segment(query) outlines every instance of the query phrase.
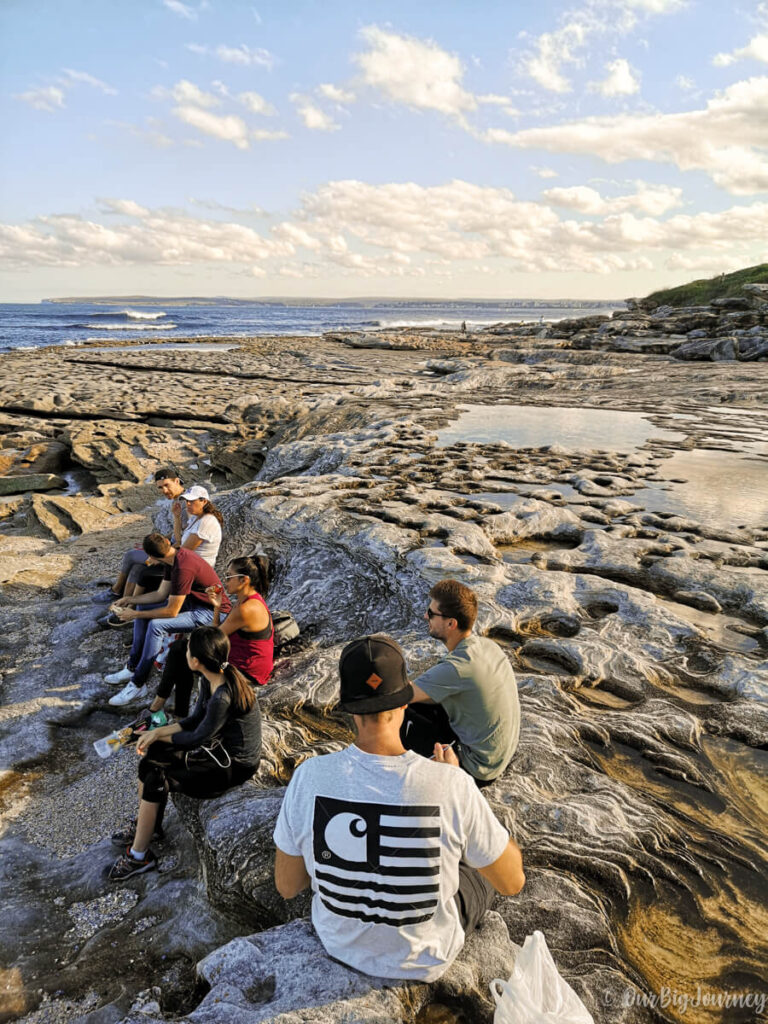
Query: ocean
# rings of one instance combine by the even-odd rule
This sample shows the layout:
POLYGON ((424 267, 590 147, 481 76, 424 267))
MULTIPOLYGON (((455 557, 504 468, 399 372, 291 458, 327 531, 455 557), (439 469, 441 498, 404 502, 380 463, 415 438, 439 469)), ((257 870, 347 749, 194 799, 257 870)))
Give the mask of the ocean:
POLYGON ((458 329, 464 321, 470 330, 504 321, 549 321, 611 312, 624 304, 583 306, 511 302, 460 301, 448 302, 368 300, 364 302, 345 301, 334 304, 315 305, 260 302, 223 303, 219 305, 147 304, 105 305, 74 303, 0 304, 0 350, 74 344, 85 341, 118 339, 154 341, 159 338, 214 337, 239 337, 263 334, 280 335, 316 335, 335 330, 363 330, 412 326, 458 329))

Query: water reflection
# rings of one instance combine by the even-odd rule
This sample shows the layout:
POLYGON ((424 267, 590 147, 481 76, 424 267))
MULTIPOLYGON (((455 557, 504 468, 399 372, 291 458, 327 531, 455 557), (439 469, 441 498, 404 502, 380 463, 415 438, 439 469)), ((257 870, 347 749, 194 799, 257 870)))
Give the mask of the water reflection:
POLYGON ((678 451, 670 459, 665 461, 659 471, 666 479, 685 478, 685 483, 668 484, 668 488, 654 487, 644 488, 634 493, 629 500, 653 512, 665 512, 689 517, 706 524, 731 530, 743 526, 763 527, 768 523, 768 460, 739 456, 734 453, 706 450, 678 451))
POLYGON ((670 441, 682 441, 687 435, 655 427, 642 413, 587 408, 502 405, 486 406, 469 405, 460 407, 462 411, 458 419, 438 434, 438 446, 443 447, 462 441, 489 443, 503 441, 520 448, 557 444, 572 448, 630 452, 652 438, 670 441))

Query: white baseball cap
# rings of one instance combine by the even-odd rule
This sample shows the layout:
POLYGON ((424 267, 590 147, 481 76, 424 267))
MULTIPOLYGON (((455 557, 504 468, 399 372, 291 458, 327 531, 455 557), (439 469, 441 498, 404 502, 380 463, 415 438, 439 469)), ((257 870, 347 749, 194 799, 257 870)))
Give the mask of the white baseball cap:
POLYGON ((209 492, 206 488, 200 485, 193 485, 182 494, 181 497, 186 500, 193 500, 202 499, 208 501, 210 500, 209 492))

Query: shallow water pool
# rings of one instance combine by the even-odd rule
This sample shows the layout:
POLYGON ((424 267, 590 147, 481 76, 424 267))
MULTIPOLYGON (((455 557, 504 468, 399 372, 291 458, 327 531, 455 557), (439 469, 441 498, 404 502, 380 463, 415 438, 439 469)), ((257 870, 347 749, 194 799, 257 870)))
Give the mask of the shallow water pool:
POLYGON ((671 483, 662 487, 641 488, 626 499, 641 506, 649 511, 671 513, 691 518, 710 526, 733 530, 741 526, 758 528, 768 526, 768 459, 757 456, 744 456, 731 452, 704 450, 678 451, 659 466, 659 475, 667 479, 684 479, 686 483, 671 483))
POLYGON ((438 433, 438 446, 443 447, 462 441, 489 443, 504 441, 518 448, 533 448, 556 444, 569 448, 592 450, 596 449, 629 453, 652 438, 668 441, 683 441, 686 435, 656 427, 641 413, 589 408, 500 405, 468 405, 460 407, 461 413, 458 419, 438 433))

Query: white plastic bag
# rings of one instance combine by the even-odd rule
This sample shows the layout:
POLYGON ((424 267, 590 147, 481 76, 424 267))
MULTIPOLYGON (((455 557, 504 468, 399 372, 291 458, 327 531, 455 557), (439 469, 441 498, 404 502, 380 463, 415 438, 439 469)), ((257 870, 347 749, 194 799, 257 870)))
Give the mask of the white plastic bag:
POLYGON ((515 961, 513 972, 508 981, 494 979, 489 985, 496 1004, 493 1024, 594 1024, 593 1018, 575 992, 560 975, 541 931, 536 931, 527 937, 515 961))

